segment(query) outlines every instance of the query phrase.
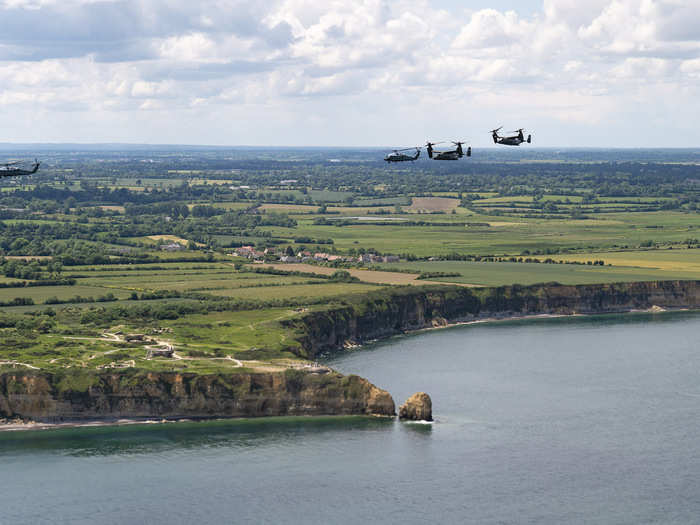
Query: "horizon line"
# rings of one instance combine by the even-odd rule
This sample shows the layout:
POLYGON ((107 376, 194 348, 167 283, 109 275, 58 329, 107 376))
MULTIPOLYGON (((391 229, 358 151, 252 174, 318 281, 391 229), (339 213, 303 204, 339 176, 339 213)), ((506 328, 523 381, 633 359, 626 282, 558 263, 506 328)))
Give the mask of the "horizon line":
MULTIPOLYGON (((108 142, 0 142, 0 147, 39 147, 54 146, 113 147, 117 146, 128 147, 156 147, 161 148, 165 147, 235 149, 329 149, 344 150, 381 149, 392 150, 396 148, 406 146, 348 146, 332 145, 328 146, 314 145, 249 145, 245 144, 229 145, 205 144, 171 143, 108 142)), ((655 147, 633 146, 528 146, 522 148, 522 151, 539 150, 628 150, 632 151, 649 150, 700 150, 700 146, 659 146, 655 147)), ((508 151, 517 151, 511 148, 506 150, 497 145, 485 145, 483 146, 471 146, 481 149, 508 151)), ((409 146, 411 147, 426 148, 424 146, 409 146)))

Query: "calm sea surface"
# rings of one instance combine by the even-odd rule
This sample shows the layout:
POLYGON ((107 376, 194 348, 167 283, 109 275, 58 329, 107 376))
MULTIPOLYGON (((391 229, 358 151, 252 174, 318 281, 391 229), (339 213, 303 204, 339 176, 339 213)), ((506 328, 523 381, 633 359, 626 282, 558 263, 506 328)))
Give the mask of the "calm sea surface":
POLYGON ((360 374, 390 391, 399 405, 413 392, 423 390, 432 396, 436 420, 433 425, 355 418, 193 423, 0 434, 0 524, 74 523, 427 523, 629 523, 700 523, 700 315, 691 313, 538 320, 474 325, 399 338, 330 358, 328 362, 343 372, 360 374))

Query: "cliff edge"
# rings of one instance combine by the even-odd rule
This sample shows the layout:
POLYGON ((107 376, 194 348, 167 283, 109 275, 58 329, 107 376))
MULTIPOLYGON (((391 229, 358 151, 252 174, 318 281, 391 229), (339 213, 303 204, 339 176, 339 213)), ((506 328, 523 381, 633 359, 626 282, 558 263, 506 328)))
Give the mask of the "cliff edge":
POLYGON ((35 421, 52 423, 64 421, 98 420, 112 420, 130 418, 220 418, 299 415, 370 415, 395 416, 395 404, 389 393, 354 375, 346 376, 334 372, 319 375, 298 370, 288 370, 282 373, 242 373, 201 375, 177 373, 114 372, 106 373, 80 372, 74 371, 64 374, 51 374, 32 371, 8 372, 0 375, 0 417, 30 419, 35 421))
POLYGON ((301 348, 300 355, 309 359, 323 352, 338 350, 349 344, 357 344, 414 330, 453 323, 491 317, 502 318, 527 315, 548 314, 593 314, 623 312, 648 309, 654 306, 665 308, 700 308, 700 281, 659 281, 586 285, 560 285, 555 283, 527 286, 514 285, 480 289, 451 286, 402 287, 389 291, 373 292, 357 300, 306 313, 302 316, 285 321, 283 325, 294 332, 301 348))

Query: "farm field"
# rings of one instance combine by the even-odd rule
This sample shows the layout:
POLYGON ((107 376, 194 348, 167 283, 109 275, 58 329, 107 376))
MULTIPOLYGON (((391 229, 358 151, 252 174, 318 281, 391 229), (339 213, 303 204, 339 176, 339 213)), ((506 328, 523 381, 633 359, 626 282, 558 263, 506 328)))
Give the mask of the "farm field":
MULTIPOLYGON (((153 235, 145 237, 148 239, 157 242, 155 243, 166 242, 172 242, 179 243, 183 245, 187 245, 188 241, 182 238, 175 235, 153 235)), ((206 246, 202 243, 196 243, 199 247, 206 246)))
POLYGON ((558 282, 562 284, 590 284, 614 282, 647 281, 673 279, 700 279, 700 270, 659 270, 651 268, 622 267, 618 266, 598 266, 562 264, 452 261, 435 261, 427 262, 383 263, 378 266, 390 269, 397 268, 419 272, 461 273, 461 277, 434 277, 431 281, 458 283, 466 283, 487 286, 497 286, 517 283, 524 285, 548 282, 558 282))
POLYGON ((83 298, 91 297, 96 298, 103 296, 111 292, 115 297, 123 299, 129 297, 130 293, 126 290, 115 289, 98 286, 78 285, 72 286, 36 286, 16 288, 0 288, 0 302, 7 302, 19 297, 32 299, 36 303, 44 303, 46 299, 55 297, 61 301, 79 296, 83 298))
POLYGON ((329 213, 337 213, 348 216, 359 216, 376 214, 380 212, 383 213, 388 213, 390 214, 395 211, 393 206, 373 206, 369 207, 355 206, 351 207, 345 206, 330 206, 327 208, 329 213))
POLYGON ((268 286, 279 286, 304 283, 315 283, 313 279, 301 277, 267 276, 246 277, 239 279, 234 276, 223 274, 215 278, 211 276, 190 276, 177 274, 169 277, 165 276, 158 278, 146 276, 142 278, 135 276, 81 280, 80 282, 108 288, 121 288, 125 290, 145 290, 149 291, 164 290, 189 291, 199 291, 246 288, 268 286))
POLYGON ((279 213, 302 214, 313 214, 318 212, 319 206, 302 205, 294 204, 286 204, 269 203, 265 204, 262 204, 259 209, 267 211, 279 213))
POLYGON ((343 226, 334 226, 314 224, 310 221, 301 221, 294 230, 276 227, 265 227, 273 236, 289 239, 300 235, 315 238, 333 238, 335 248, 342 250, 348 250, 359 246, 396 254, 411 253, 419 257, 426 257, 456 253, 479 255, 502 254, 519 255, 525 252, 555 253, 563 249, 589 251, 593 248, 609 249, 620 246, 634 246, 648 241, 661 243, 668 242, 680 243, 691 236, 696 236, 700 230, 700 216, 667 212, 611 214, 595 219, 573 220, 554 219, 550 220, 520 218, 516 219, 471 216, 467 219, 471 224, 483 221, 495 224, 488 227, 459 223, 460 215, 426 215, 426 224, 419 227, 404 226, 393 224, 355 224, 343 226), (430 225, 438 220, 450 225, 430 225))
MULTIPOLYGON (((395 285, 421 285, 430 284, 429 282, 417 279, 419 272, 415 273, 409 273, 385 271, 379 271, 367 269, 351 269, 345 270, 365 283, 395 285)), ((300 264, 278 264, 264 265, 283 271, 295 271, 325 275, 332 275, 338 269, 329 267, 298 263, 300 264)))
POLYGON ((211 294, 217 296, 254 300, 266 301, 287 300, 292 299, 299 300, 303 299, 313 303, 320 299, 337 298, 352 294, 360 294, 377 289, 378 286, 360 283, 327 283, 321 282, 316 284, 292 284, 275 287, 242 288, 236 289, 212 290, 211 294))
POLYGON ((574 255, 556 256, 557 260, 584 262, 591 259, 601 259, 614 266, 622 266, 657 269, 672 272, 676 271, 683 272, 695 272, 700 276, 700 249, 687 249, 677 248, 677 249, 611 252, 602 252, 583 255, 574 255))
MULTIPOLYGON (((201 292, 219 296, 268 301, 278 298, 313 297, 328 297, 346 293, 350 289, 342 284, 328 283, 327 279, 316 279, 304 276, 282 275, 237 271, 230 265, 223 265, 206 268, 187 268, 185 263, 171 263, 172 269, 165 269, 159 264, 152 265, 155 269, 148 271, 148 265, 143 265, 129 271, 124 267, 73 267, 71 274, 78 282, 72 286, 37 286, 13 288, 0 288, 0 302, 9 302, 16 298, 29 298, 37 305, 45 304, 47 299, 57 299, 62 302, 76 297, 97 299, 111 293, 118 300, 128 299, 134 293, 167 291, 184 292, 201 292), (308 285, 308 293, 302 289, 308 285)), ((364 291, 366 287, 360 286, 356 291, 364 291)))
POLYGON ((102 308, 121 307, 125 308, 142 306, 146 304, 150 307, 157 308, 164 305, 173 304, 195 304, 198 300, 183 298, 168 298, 164 299, 155 299, 147 301, 126 299, 106 302, 76 302, 68 301, 53 305, 48 305, 41 303, 37 303, 33 305, 11 306, 0 307, 0 316, 14 314, 23 314, 41 312, 49 308, 60 314, 69 311, 73 312, 89 310, 97 308, 102 308))
POLYGON ((138 264, 83 265, 75 265, 66 268, 66 274, 85 274, 88 272, 92 273, 107 274, 139 272, 146 274, 156 273, 170 271, 201 272, 216 271, 233 271, 230 263, 226 262, 212 262, 208 261, 188 262, 178 261, 174 262, 164 261, 159 261, 158 263, 138 264))
MULTIPOLYGON (((250 207, 252 203, 244 202, 218 202, 213 205, 227 210, 242 210, 250 207)), ((187 206, 192 208, 197 204, 192 204, 187 206)))
POLYGON ((414 213, 450 212, 459 206, 459 199, 440 197, 414 197, 410 206, 405 207, 405 210, 414 213))

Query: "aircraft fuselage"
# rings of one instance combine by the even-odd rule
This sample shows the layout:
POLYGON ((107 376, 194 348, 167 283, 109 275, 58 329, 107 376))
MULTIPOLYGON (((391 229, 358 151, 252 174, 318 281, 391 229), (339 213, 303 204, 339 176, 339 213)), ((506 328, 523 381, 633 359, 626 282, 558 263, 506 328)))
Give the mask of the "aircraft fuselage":
POLYGON ((523 140, 519 137, 505 137, 500 139, 499 138, 498 143, 505 145, 514 146, 519 146, 525 140, 523 140))
POLYGON ((8 177, 30 175, 36 173, 39 167, 40 163, 38 162, 34 164, 31 170, 27 170, 8 166, 0 167, 0 178, 4 177, 8 177))
POLYGON ((390 163, 393 162, 416 161, 418 157, 418 155, 414 156, 404 155, 389 155, 384 158, 385 161, 390 163))
POLYGON ((433 157, 434 160, 457 160, 461 157, 457 151, 447 151, 449 152, 445 152, 435 153, 433 157))

